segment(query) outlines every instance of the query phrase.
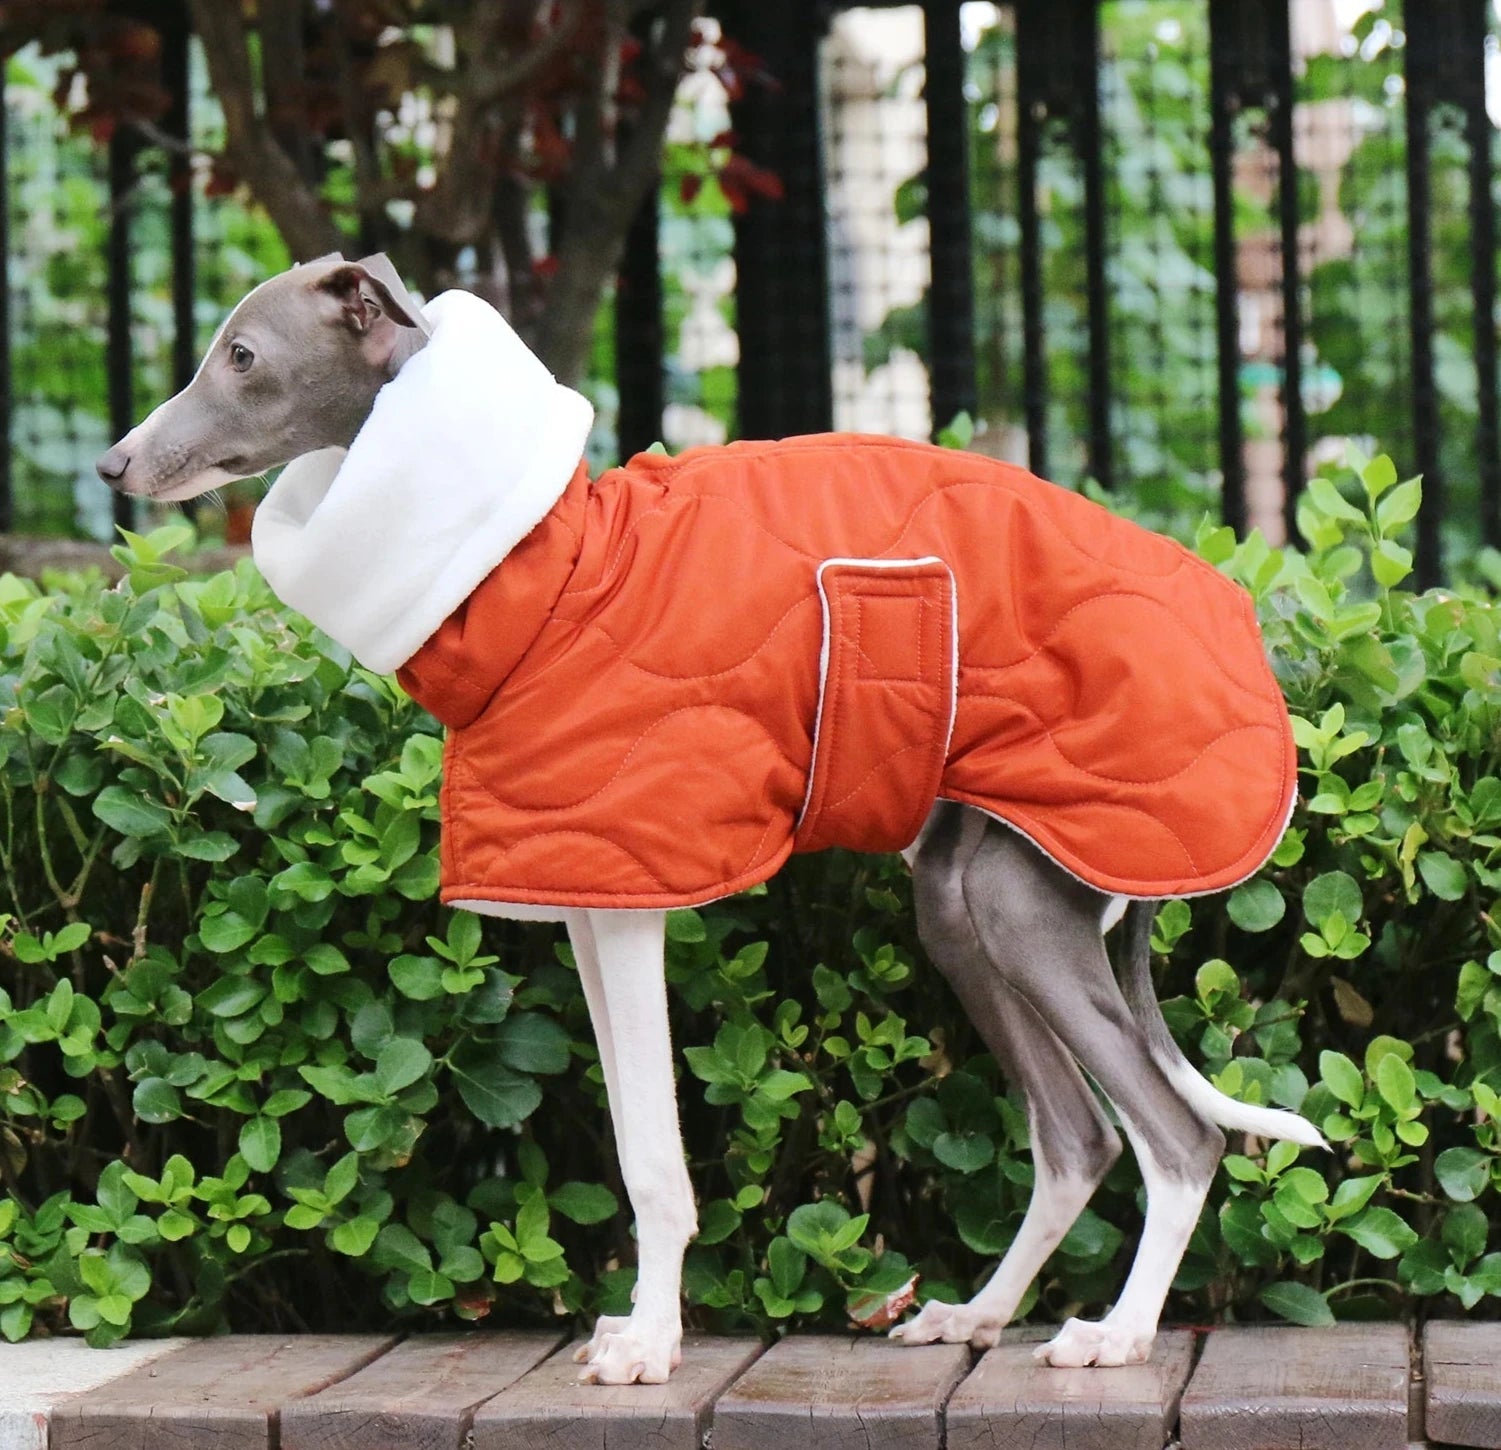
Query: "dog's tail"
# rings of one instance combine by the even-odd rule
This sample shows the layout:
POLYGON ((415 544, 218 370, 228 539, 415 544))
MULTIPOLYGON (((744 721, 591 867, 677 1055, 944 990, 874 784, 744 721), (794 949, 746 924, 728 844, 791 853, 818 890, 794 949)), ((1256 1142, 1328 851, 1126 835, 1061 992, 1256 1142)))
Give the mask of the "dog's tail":
POLYGON ((1201 1116, 1222 1127, 1251 1133, 1263 1138, 1289 1140, 1308 1147, 1329 1147, 1313 1123, 1295 1113, 1242 1103, 1217 1090, 1188 1062, 1172 1037, 1160 1007, 1151 974, 1150 938, 1158 903, 1148 900, 1133 900, 1128 907, 1124 922, 1125 950, 1120 986, 1130 1009, 1147 1038, 1152 1054, 1185 1101, 1201 1116))

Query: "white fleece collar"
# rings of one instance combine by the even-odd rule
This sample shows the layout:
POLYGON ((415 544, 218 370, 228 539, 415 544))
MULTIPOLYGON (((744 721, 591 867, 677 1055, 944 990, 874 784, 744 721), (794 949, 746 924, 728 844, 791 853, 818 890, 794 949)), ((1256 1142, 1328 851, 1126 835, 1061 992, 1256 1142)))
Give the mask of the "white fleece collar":
POLYGON ((450 290, 424 308, 433 336, 378 394, 370 416, 351 445, 308 454, 288 464, 255 513, 252 531, 254 559, 276 594, 348 649, 363 666, 388 673, 407 661, 466 597, 549 512, 578 468, 592 421, 592 408, 581 395, 557 383, 496 310, 472 294, 450 290))

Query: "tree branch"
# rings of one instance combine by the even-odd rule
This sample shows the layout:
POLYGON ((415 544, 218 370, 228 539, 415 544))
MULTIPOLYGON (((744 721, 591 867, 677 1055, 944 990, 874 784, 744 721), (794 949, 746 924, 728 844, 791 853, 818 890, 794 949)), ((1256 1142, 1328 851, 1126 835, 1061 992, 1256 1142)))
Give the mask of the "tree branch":
POLYGON ((221 0, 189 0, 195 29, 203 45, 212 85, 225 113, 227 152, 232 163, 271 217, 296 259, 305 260, 343 249, 345 238, 323 207, 316 194, 275 139, 256 105, 256 88, 249 57, 248 38, 239 5, 221 0))
MULTIPOLYGON (((559 268, 537 333, 536 348, 543 360, 565 383, 581 375, 592 336, 594 315, 603 288, 618 267, 627 232, 647 190, 657 182, 662 144, 694 24, 700 10, 700 0, 669 0, 662 8, 656 39, 643 57, 641 70, 646 97, 631 124, 629 134, 611 166, 606 164, 603 134, 590 155, 577 148, 569 185, 569 224, 555 252, 559 268)), ((581 114, 579 128, 580 142, 591 134, 581 114)))
POLYGON ((309 185, 315 178, 312 139, 308 132, 305 89, 306 67, 303 33, 306 0, 259 0, 257 15, 261 47, 261 66, 269 133, 309 185))

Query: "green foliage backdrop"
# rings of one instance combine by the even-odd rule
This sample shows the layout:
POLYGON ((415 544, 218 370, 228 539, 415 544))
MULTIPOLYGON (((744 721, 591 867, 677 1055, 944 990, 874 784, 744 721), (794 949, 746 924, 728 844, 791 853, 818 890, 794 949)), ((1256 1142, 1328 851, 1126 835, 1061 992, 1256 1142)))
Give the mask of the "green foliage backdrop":
MULTIPOLYGON (((170 562, 166 531, 120 546, 129 577, 108 591, 96 580, 0 581, 0 720, 0 1330, 9 1338, 73 1328, 102 1343, 121 1334, 495 1319, 521 1323, 627 1305, 634 1254, 577 973, 554 932, 445 912, 434 903, 439 734, 410 700, 276 604, 252 567, 195 581, 170 562)), ((1304 794, 1289 834, 1263 873, 1226 897, 1164 906, 1156 939, 1166 1010, 1187 1051, 1227 1092, 1303 1111, 1335 1142, 1328 1157, 1243 1140, 1233 1145, 1180 1274, 1170 1313, 1185 1318, 1284 1316, 1304 1323, 1478 1302, 1501 1293, 1501 1257, 1488 1242, 1501 1110, 1501 770, 1501 639, 1489 598, 1401 590, 1419 488, 1381 459, 1314 484, 1303 506, 1303 554, 1204 526, 1197 547, 1252 591, 1297 723, 1304 794)), ((832 853, 800 860, 763 890, 670 918, 669 962, 686 1134, 703 1225, 685 1274, 692 1320, 740 1331, 877 1318, 885 1297, 920 1272, 920 1295, 964 1296, 1011 1241, 1033 1176, 1023 1112, 913 939, 907 878, 897 861, 832 853)), ((1100 1309, 1118 1287, 1141 1226, 1141 1184, 1128 1156, 1054 1256, 1024 1307, 1044 1318, 1100 1309)))

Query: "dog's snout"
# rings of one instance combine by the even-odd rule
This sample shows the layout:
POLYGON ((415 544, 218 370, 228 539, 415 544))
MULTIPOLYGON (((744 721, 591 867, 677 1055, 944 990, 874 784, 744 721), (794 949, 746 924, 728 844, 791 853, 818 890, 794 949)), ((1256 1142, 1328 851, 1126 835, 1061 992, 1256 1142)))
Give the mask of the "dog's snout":
POLYGON ((130 454, 118 444, 111 448, 96 461, 96 470, 101 479, 107 484, 116 485, 123 479, 131 461, 130 454))

